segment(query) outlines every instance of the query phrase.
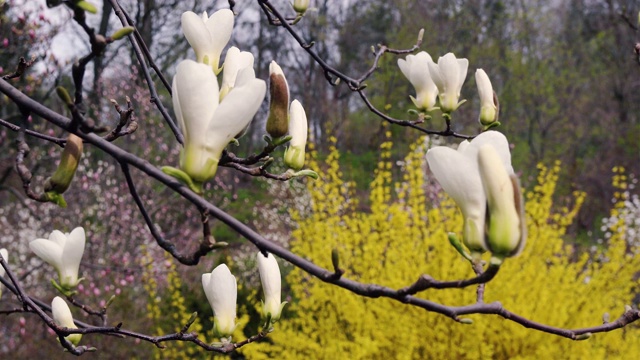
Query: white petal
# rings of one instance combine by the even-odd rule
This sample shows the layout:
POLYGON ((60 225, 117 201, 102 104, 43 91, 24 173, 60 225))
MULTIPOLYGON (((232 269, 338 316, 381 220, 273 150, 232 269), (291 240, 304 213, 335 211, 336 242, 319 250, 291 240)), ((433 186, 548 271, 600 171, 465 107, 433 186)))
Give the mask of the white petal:
POLYGON ((452 94, 457 94, 457 90, 460 76, 461 73, 459 64, 453 53, 448 53, 444 56, 439 58, 438 62, 438 66, 441 75, 443 79, 443 83, 444 87, 441 91, 441 93, 444 88, 444 92, 452 94))
POLYGON ((213 63, 209 63, 217 70, 220 55, 230 39, 234 24, 234 16, 232 11, 228 9, 222 9, 211 15, 206 23, 206 27, 211 36, 211 47, 213 55, 213 63))
POLYGON ((52 266, 58 271, 61 267, 62 259, 62 253, 63 249, 59 245, 53 241, 45 239, 37 239, 30 242, 29 245, 30 249, 40 258, 52 266))
POLYGON ((80 263, 84 252, 85 244, 85 233, 83 227, 77 227, 67 237, 67 242, 66 242, 62 252, 62 267, 60 270, 61 282, 73 285, 77 282, 80 263))
POLYGON ((440 93, 444 92, 445 86, 443 77, 442 77, 439 65, 434 63, 435 62, 429 62, 428 65, 430 75, 434 83, 437 87, 440 93))
POLYGON ((397 64, 404 76, 410 81, 411 77, 410 68, 411 68, 409 59, 415 55, 408 55, 406 59, 398 59, 397 64))
POLYGON ((260 277, 264 292, 265 298, 269 299, 275 297, 280 303, 281 295, 281 275, 279 266, 274 256, 270 254, 266 257, 260 252, 257 255, 257 259, 260 277))
POLYGON ((249 52, 243 51, 242 52, 236 47, 231 47, 227 52, 224 65, 223 77, 222 86, 226 85, 230 87, 234 87, 236 80, 237 75, 239 71, 243 69, 248 67, 253 68, 254 59, 253 55, 249 52))
POLYGON ((214 269, 210 274, 203 274, 202 279, 204 291, 217 319, 223 330, 233 330, 236 314, 237 288, 236 279, 231 273, 226 265, 222 264, 214 269))
POLYGON ((280 316, 281 298, 281 273, 277 262, 274 256, 270 254, 266 257, 260 252, 257 255, 257 260, 259 271, 261 281, 265 298, 264 307, 265 315, 267 313, 271 314, 273 320, 277 320, 280 316))
POLYGON ((67 240, 67 236, 65 234, 58 230, 54 230, 50 233, 49 238, 49 240, 52 241, 58 245, 62 248, 63 248, 67 240))
POLYGON ((231 139, 234 137, 250 123, 260 106, 264 98, 266 91, 266 85, 264 81, 259 79, 251 79, 248 83, 237 86, 226 96, 215 112, 212 120, 206 130, 207 137, 207 143, 214 153, 221 153, 231 139))
POLYGON ((241 87, 246 85, 256 78, 254 69, 251 67, 247 67, 245 68, 240 70, 237 75, 235 82, 235 87, 241 87))
POLYGON ((508 174, 515 174, 511 164, 511 157, 508 140, 503 134, 497 131, 490 130, 482 133, 472 140, 471 145, 465 152, 470 151, 476 154, 467 153, 467 156, 472 157, 477 157, 477 150, 486 144, 492 145, 497 151, 508 174))
POLYGON ((461 89, 463 85, 467 75, 468 65, 468 61, 465 57, 461 59, 457 59, 459 69, 458 82, 456 88, 456 94, 459 98, 461 91, 461 89))
POLYGON ((430 168, 436 178, 442 187, 446 192, 456 203, 460 208, 464 216, 476 219, 484 219, 486 207, 486 200, 478 170, 477 157, 471 158, 462 153, 447 147, 434 147, 427 152, 427 160, 430 168))
POLYGON ((189 60, 184 60, 178 66, 176 74, 174 78, 173 95, 174 104, 178 102, 178 109, 175 111, 180 111, 184 127, 184 131, 185 141, 192 142, 203 143, 206 136, 206 130, 215 112, 218 105, 218 85, 216 77, 209 66, 189 60))
POLYGON ((490 215, 489 219, 490 223, 487 229, 488 237, 488 244, 493 252, 503 255, 511 255, 520 251, 519 245, 522 238, 520 214, 516 206, 514 194, 514 184, 502 163, 500 156, 495 148, 489 144, 481 146, 478 152, 479 171, 487 198, 488 207, 490 215))
MULTIPOLYGON (((1 256, 4 260, 4 261, 8 263, 8 252, 5 248, 1 248, 3 249, 0 249, 0 258, 1 256)), ((6 273, 4 267, 0 266, 0 277, 3 277, 5 274, 6 273)))
POLYGON ((202 18, 193 12, 188 11, 182 14, 181 20, 182 26, 182 30, 187 40, 195 52, 198 61, 202 62, 205 56, 208 56, 210 61, 209 65, 211 66, 215 51, 213 39, 202 18))
POLYGON ((290 113, 289 132, 292 137, 290 145, 294 147, 303 147, 306 145, 308 129, 308 124, 306 114, 304 109, 300 102, 296 99, 291 103, 290 108, 290 113))
POLYGON ((186 140, 187 139, 186 128, 182 114, 181 105, 180 107, 179 97, 177 94, 177 80, 175 75, 172 82, 172 102, 174 110, 178 125, 180 128, 182 133, 186 140))
POLYGON ((281 68, 276 62, 272 60, 269 66, 269 69, 270 75, 273 74, 285 76, 281 68))
POLYGON ((493 96, 493 90, 491 82, 488 76, 485 71, 481 69, 477 69, 475 73, 475 78, 481 104, 481 106, 491 105, 492 106, 494 105, 493 96))
POLYGON ((70 310, 66 302, 60 297, 56 296, 53 300, 51 305, 52 311, 52 316, 57 325, 68 328, 77 328, 73 321, 73 318, 70 310))

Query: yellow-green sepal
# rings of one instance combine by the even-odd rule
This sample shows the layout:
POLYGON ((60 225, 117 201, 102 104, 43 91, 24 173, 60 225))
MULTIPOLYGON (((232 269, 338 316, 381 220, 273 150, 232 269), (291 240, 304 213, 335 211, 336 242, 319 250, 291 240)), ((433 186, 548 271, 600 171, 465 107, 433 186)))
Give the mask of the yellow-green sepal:
POLYGON ((168 166, 165 166, 160 169, 166 174, 173 177, 190 188, 194 192, 198 194, 203 194, 203 184, 198 182, 193 181, 189 175, 185 172, 180 169, 168 166))

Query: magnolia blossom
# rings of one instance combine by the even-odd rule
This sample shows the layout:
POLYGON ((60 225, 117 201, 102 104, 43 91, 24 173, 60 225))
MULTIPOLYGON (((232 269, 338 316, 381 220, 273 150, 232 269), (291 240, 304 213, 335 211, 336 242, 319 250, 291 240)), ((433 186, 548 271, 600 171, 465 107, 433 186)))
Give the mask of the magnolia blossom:
POLYGON ((270 74, 269 86, 270 96, 269 114, 267 119, 266 128, 267 133, 275 139, 279 138, 287 134, 289 123, 289 102, 290 94, 287 80, 280 66, 275 61, 271 61, 269 68, 270 74))
MULTIPOLYGON (((51 306, 52 315, 53 319, 57 325, 63 327, 71 329, 78 329, 74 322, 71 312, 66 302, 60 297, 56 296, 53 300, 51 306)), ((81 339, 82 334, 71 334, 65 337, 65 338, 73 344, 77 345, 81 339)))
POLYGON ((307 138, 308 125, 305 111, 301 104, 298 100, 295 100, 291 103, 290 114, 289 132, 292 137, 289 147, 285 150, 284 161, 287 166, 295 170, 300 170, 304 166, 305 156, 305 149, 307 138))
POLYGON ((85 230, 81 227, 77 227, 70 233, 65 234, 60 231, 55 230, 50 234, 48 239, 37 239, 30 242, 29 246, 34 253, 43 260, 55 268, 58 274, 59 281, 59 285, 66 289, 70 289, 76 286, 80 280, 78 277, 79 267, 83 254, 85 246, 85 230))
POLYGON ((245 68, 253 69, 254 58, 251 52, 241 51, 236 47, 231 47, 227 52, 225 60, 221 87, 219 96, 221 101, 235 85, 238 73, 245 68))
POLYGON ((497 107, 494 100, 494 91, 490 80, 485 71, 481 69, 477 69, 475 75, 476 82, 481 104, 481 108, 479 118, 480 123, 485 126, 489 125, 497 121, 497 107))
POLYGON ((210 18, 205 11, 201 17, 190 11, 183 13, 181 20, 183 33, 196 54, 197 61, 209 65, 214 71, 217 75, 221 70, 219 66, 220 56, 224 48, 230 39, 234 24, 234 16, 232 11, 228 9, 223 9, 215 12, 210 18))
POLYGON ((456 203, 460 209, 464 218, 463 235, 463 240, 466 246, 473 252, 481 252, 488 249, 485 239, 485 223, 487 204, 487 197, 480 174, 478 162, 478 150, 485 145, 492 146, 495 150, 506 173, 514 174, 511 164, 511 157, 508 142, 504 135, 496 131, 488 131, 479 135, 470 142, 465 140, 459 145, 457 150, 442 146, 434 147, 427 152, 427 161, 432 172, 442 187, 456 203))
MULTIPOLYGON (((5 248, 1 248, 3 249, 0 249, 0 257, 4 259, 5 263, 9 262, 8 261, 8 252, 5 248)), ((0 277, 4 277, 5 273, 6 273, 4 267, 3 268, 0 264, 0 277)), ((2 288, 0 285, 0 298, 2 294, 2 288)))
POLYGON ((205 294, 214 312, 214 333, 219 337, 226 338, 231 336, 235 328, 237 289, 236 279, 225 264, 221 264, 214 269, 211 273, 202 274, 202 283, 205 294))
POLYGON ((280 318, 283 307, 286 303, 281 303, 281 275, 278 263, 273 255, 268 253, 266 257, 260 252, 257 255, 257 261, 263 290, 265 298, 263 306, 263 314, 265 318, 269 316, 272 322, 277 322, 280 318))
POLYGON ((232 90, 225 96, 223 101, 219 102, 218 82, 215 75, 208 66, 189 60, 184 60, 178 65, 177 72, 173 80, 173 104, 177 120, 185 139, 180 159, 180 168, 196 182, 202 183, 215 176, 222 152, 229 142, 248 125, 259 108, 264 98, 266 90, 266 85, 264 81, 256 78, 252 68, 246 67, 238 72, 232 90))
POLYGON ((429 63, 433 63, 431 56, 426 52, 423 51, 415 55, 409 55, 404 59, 398 59, 398 65, 401 71, 414 87, 416 91, 416 97, 411 96, 411 100, 418 109, 429 111, 435 106, 438 89, 433 81, 429 71, 429 63))
POLYGON ((526 228, 524 222, 523 206, 519 183, 515 174, 508 174, 496 149, 487 143, 478 149, 478 162, 480 175, 485 193, 487 197, 487 207, 490 215, 486 220, 487 247, 494 255, 503 256, 513 256, 519 254, 524 249, 526 228))
POLYGON ((439 58, 437 64, 432 62, 428 63, 429 72, 433 81, 437 87, 439 92, 440 107, 443 112, 448 113, 455 111, 461 103, 458 103, 462 86, 466 77, 468 66, 468 60, 464 58, 457 59, 453 53, 449 53, 439 58))

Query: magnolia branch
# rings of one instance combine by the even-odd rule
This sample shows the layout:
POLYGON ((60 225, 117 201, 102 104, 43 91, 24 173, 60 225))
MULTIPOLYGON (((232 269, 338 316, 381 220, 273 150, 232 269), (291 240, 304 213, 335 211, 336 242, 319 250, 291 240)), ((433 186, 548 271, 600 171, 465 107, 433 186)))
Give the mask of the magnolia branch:
MULTIPOLYGON (((179 144, 184 144, 184 138, 177 125, 162 103, 158 94, 149 70, 146 64, 141 46, 138 42, 139 34, 137 38, 134 34, 129 34, 128 36, 142 72, 145 78, 151 97, 149 101, 155 105, 174 135, 179 144)), ((113 8, 116 15, 124 26, 131 26, 135 25, 128 21, 123 10, 117 0, 109 0, 113 8)), ((169 90, 171 88, 167 86, 166 80, 163 81, 169 90)), ((134 33, 138 30, 134 28, 134 33)), ((143 42, 142 47, 146 47, 143 42)), ((160 79, 164 79, 162 75, 160 79)), ((155 70, 159 73, 159 70, 155 70)))
POLYGON ((302 37, 279 11, 273 6, 269 0, 257 0, 271 25, 283 27, 323 70, 326 79, 333 86, 337 86, 340 81, 346 83, 349 89, 354 92, 357 92, 369 110, 376 115, 389 123, 401 126, 413 128, 425 134, 434 135, 446 136, 465 139, 470 139, 474 136, 459 134, 451 130, 449 122, 447 122, 445 130, 439 131, 431 130, 418 126, 425 119, 411 120, 402 120, 391 117, 381 111, 374 106, 366 95, 364 81, 374 73, 377 68, 379 60, 385 53, 398 54, 407 54, 415 52, 420 46, 422 42, 422 30, 414 46, 406 50, 391 49, 383 45, 379 45, 377 51, 374 51, 374 61, 372 67, 366 71, 363 75, 356 79, 346 75, 328 64, 318 53, 313 50, 313 42, 308 43, 302 37))
MULTIPOLYGON (((15 309, 0 311, 0 314, 35 312, 45 323, 50 328, 55 332, 64 348, 74 355, 81 355, 87 352, 92 352, 98 350, 90 346, 74 346, 65 337, 71 334, 101 334, 120 337, 129 337, 139 339, 153 344, 159 348, 166 348, 162 343, 173 341, 191 342, 208 351, 226 354, 232 352, 241 347, 264 338, 268 335, 268 331, 261 331, 257 334, 237 343, 217 344, 212 345, 204 342, 199 338, 197 333, 188 331, 195 317, 182 327, 180 332, 158 336, 147 335, 128 330, 122 328, 123 323, 119 323, 115 326, 96 326, 75 320, 74 323, 80 328, 74 329, 57 326, 53 318, 46 313, 51 311, 51 307, 43 302, 27 295, 22 288, 4 259, 0 255, 0 266, 5 269, 9 282, 0 276, 0 283, 7 287, 18 299, 23 305, 23 309, 15 309)), ((84 310, 86 306, 73 303, 84 310)), ((102 312, 106 313, 106 309, 102 312)))
MULTIPOLYGON (((432 312, 441 314, 457 321, 468 322, 460 316, 475 314, 494 314, 528 328, 553 334, 575 340, 585 339, 592 333, 610 331, 627 325, 639 319, 640 313, 628 307, 616 321, 597 326, 578 329, 564 329, 543 324, 527 319, 504 308, 499 302, 485 303, 478 302, 474 304, 463 306, 448 306, 410 295, 406 288, 398 290, 375 284, 362 283, 336 274, 269 241, 238 220, 207 201, 176 180, 145 160, 130 153, 92 133, 88 134, 76 131, 76 135, 105 152, 122 164, 126 164, 123 170, 128 166, 134 167, 171 189, 198 208, 225 224, 252 243, 261 251, 266 251, 279 257, 322 281, 336 285, 358 295, 374 298, 385 297, 432 312)), ((22 93, 4 80, 0 80, 0 91, 6 95, 20 107, 30 109, 31 112, 68 131, 72 131, 72 120, 53 111, 22 93)), ((487 271, 473 279, 453 282, 430 280, 425 276, 415 284, 409 287, 411 291, 428 289, 465 287, 487 281, 492 271, 487 271), (429 285, 425 286, 425 279, 429 285)), ((176 340, 193 341, 190 337, 176 335, 176 340)), ((169 252, 179 260, 183 255, 176 254, 174 247, 169 252)))

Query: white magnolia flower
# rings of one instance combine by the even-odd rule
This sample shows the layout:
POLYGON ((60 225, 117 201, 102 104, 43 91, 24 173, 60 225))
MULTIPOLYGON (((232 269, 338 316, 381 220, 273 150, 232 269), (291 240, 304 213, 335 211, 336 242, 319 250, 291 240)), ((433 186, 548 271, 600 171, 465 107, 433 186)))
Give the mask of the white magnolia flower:
POLYGON ((524 221, 523 206, 519 183, 516 176, 507 172, 497 151, 493 146, 486 144, 478 150, 478 162, 480 174, 487 199, 487 207, 490 215, 486 221, 487 247, 494 255, 503 256, 513 256, 519 254, 525 246, 526 230, 524 221))
POLYGON ((196 54, 197 61, 209 65, 217 75, 221 69, 219 66, 220 56, 224 48, 230 39, 234 24, 234 16, 232 11, 228 9, 223 9, 215 12, 210 18, 205 11, 201 17, 194 13, 189 11, 182 14, 181 20, 183 33, 194 50, 196 54))
POLYGON ((49 235, 49 239, 37 239, 30 242, 29 246, 34 253, 43 260, 55 268, 58 274, 59 283, 63 288, 70 289, 76 286, 80 280, 78 277, 79 267, 84 252, 85 244, 85 230, 81 227, 77 227, 71 233, 65 234, 60 231, 55 230, 49 235))
POLYGON ((222 152, 229 142, 248 125, 259 108, 264 98, 266 90, 266 85, 264 81, 256 78, 252 68, 245 68, 238 72, 233 89, 225 96, 223 101, 219 103, 218 83, 215 74, 205 65, 189 60, 184 60, 178 65, 177 72, 173 80, 173 104, 177 120, 185 139, 180 160, 180 168, 196 182, 203 183, 215 175, 222 152))
POLYGON ((280 66, 275 61, 271 61, 269 68, 270 74, 269 86, 270 96, 269 113, 266 125, 266 131, 272 138, 277 139, 287 134, 289 123, 289 110, 290 112, 289 102, 290 94, 287 80, 280 66))
POLYGON ((245 68, 253 68, 254 61, 254 57, 251 52, 241 51, 235 46, 228 50, 225 58, 222 82, 219 96, 221 101, 235 85, 238 73, 245 68))
POLYGON ((438 89, 439 93, 440 107, 443 112, 450 113, 456 110, 461 103, 458 102, 459 100, 461 89, 466 77, 468 66, 468 60, 464 58, 457 59, 453 53, 449 53, 439 58, 437 64, 430 62, 428 66, 431 77, 438 89))
POLYGON ((307 139, 308 125, 305 111, 301 104, 298 100, 294 100, 291 104, 290 111, 289 132, 292 137, 289 147, 285 150, 284 161, 287 166, 295 170, 300 170, 304 166, 305 156, 305 148, 307 139))
POLYGON ((416 97, 411 96, 411 100, 418 109, 428 111, 435 107, 436 99, 438 93, 438 89, 431 77, 429 70, 429 63, 433 63, 431 56, 426 52, 422 51, 415 55, 409 55, 404 59, 398 59, 398 65, 401 71, 414 87, 416 91, 416 97))
POLYGON ((481 104, 481 108, 479 118, 480 123, 485 126, 492 124, 497 120, 497 107, 494 101, 494 91, 490 80, 485 71, 481 69, 477 69, 475 75, 476 82, 481 104))
MULTIPOLYGON (((4 259, 5 263, 8 263, 8 252, 5 248, 1 248, 3 249, 0 249, 0 257, 2 257, 4 259)), ((5 269, 0 264, 0 277, 4 277, 4 276, 6 273, 5 269)), ((2 294, 2 286, 0 286, 0 298, 2 294)))
POLYGON ((263 314, 265 317, 270 316, 271 322, 275 322, 279 320, 285 303, 281 303, 281 275, 278 263, 273 255, 268 253, 266 258, 260 251, 257 255, 257 260, 263 291, 265 298, 263 306, 263 314))
MULTIPOLYGON (((71 329, 78 329, 74 322, 71 312, 65 300, 57 296, 53 300, 51 305, 52 315, 53 319, 58 326, 65 327, 71 329)), ((81 339, 82 334, 70 334, 65 338, 75 345, 77 345, 81 339)))
POLYGON ((427 152, 427 161, 432 172, 444 190, 456 203, 464 216, 463 239, 466 246, 473 252, 481 252, 487 249, 485 238, 485 222, 487 201, 478 165, 478 150, 485 145, 489 145, 495 148, 505 170, 509 174, 514 174, 511 164, 511 157, 508 142, 504 135, 496 131, 488 131, 479 135, 470 142, 465 140, 459 145, 457 150, 442 146, 434 147, 427 152))
POLYGON ((230 337, 235 329, 236 308, 237 294, 237 286, 236 279, 225 264, 221 264, 214 269, 211 273, 202 274, 202 283, 205 294, 214 312, 214 332, 216 336, 224 338, 230 337))

